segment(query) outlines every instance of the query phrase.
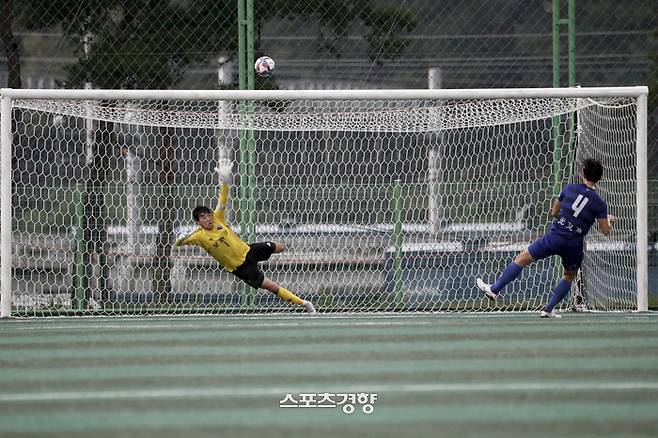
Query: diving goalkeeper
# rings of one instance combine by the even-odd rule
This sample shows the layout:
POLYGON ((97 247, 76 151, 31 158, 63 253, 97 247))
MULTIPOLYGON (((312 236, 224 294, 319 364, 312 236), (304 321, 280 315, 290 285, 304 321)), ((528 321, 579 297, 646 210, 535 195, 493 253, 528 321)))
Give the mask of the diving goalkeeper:
POLYGON ((225 212, 229 190, 229 185, 225 182, 230 178, 232 167, 232 162, 223 159, 219 166, 214 169, 218 173, 221 185, 218 204, 214 212, 204 206, 196 206, 191 214, 199 227, 191 232, 178 234, 175 246, 190 245, 195 245, 204 249, 228 271, 255 289, 264 288, 275 294, 282 299, 304 307, 309 314, 315 314, 316 310, 311 302, 302 299, 290 291, 280 286, 265 276, 259 267, 258 263, 269 259, 273 253, 281 253, 284 249, 284 244, 277 242, 267 242, 247 244, 231 229, 226 220, 225 212))

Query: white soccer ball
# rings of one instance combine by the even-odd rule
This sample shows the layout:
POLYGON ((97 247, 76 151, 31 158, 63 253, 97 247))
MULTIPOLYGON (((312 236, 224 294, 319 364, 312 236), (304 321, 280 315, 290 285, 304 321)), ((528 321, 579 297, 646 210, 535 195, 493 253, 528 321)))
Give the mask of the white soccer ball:
POLYGON ((275 66, 274 60, 267 56, 262 56, 256 60, 254 68, 257 75, 261 77, 269 77, 273 73, 275 66))

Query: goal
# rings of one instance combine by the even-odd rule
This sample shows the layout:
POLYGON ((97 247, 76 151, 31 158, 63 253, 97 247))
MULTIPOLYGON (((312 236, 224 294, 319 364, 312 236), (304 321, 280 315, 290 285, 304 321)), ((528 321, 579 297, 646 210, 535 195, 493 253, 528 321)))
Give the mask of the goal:
POLYGON ((593 227, 586 240, 586 259, 563 309, 632 311, 647 309, 647 262, 646 87, 613 88, 450 90, 254 91, 1 90, 2 185, 1 190, 1 307, 3 316, 100 315, 290 312, 298 310, 268 292, 247 288, 198 247, 173 247, 176 233, 195 227, 190 211, 199 204, 214 207, 219 186, 212 170, 220 159, 234 162, 228 213, 230 223, 245 241, 283 241, 288 249, 262 264, 268 277, 315 303, 320 312, 533 311, 543 306, 562 271, 557 258, 532 264, 495 304, 487 302, 473 285, 478 275, 492 281, 517 253, 548 229, 550 205, 564 183, 578 181, 579 163, 586 156, 601 160, 606 170, 598 189, 619 220, 610 238, 593 227))

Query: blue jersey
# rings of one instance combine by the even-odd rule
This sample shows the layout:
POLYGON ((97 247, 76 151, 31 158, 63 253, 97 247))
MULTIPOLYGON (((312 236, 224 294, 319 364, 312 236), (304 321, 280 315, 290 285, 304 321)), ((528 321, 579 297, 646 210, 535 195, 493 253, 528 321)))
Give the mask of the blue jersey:
POLYGON ((558 216, 551 227, 551 231, 565 237, 575 237, 582 240, 596 220, 607 218, 608 212, 607 205, 603 199, 597 194, 595 190, 588 187, 584 184, 568 184, 563 189, 558 198, 561 204, 561 208, 558 216))

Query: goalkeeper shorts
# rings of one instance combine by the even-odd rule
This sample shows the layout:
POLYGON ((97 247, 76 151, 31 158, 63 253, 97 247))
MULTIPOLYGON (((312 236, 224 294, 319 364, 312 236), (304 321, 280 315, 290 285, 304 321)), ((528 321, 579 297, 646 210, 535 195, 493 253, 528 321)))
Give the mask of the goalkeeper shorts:
POLYGON ((258 266, 258 262, 268 260, 275 250, 275 242, 265 242, 261 243, 249 244, 250 249, 245 256, 245 261, 231 273, 252 287, 256 289, 261 287, 265 277, 263 273, 258 266))

